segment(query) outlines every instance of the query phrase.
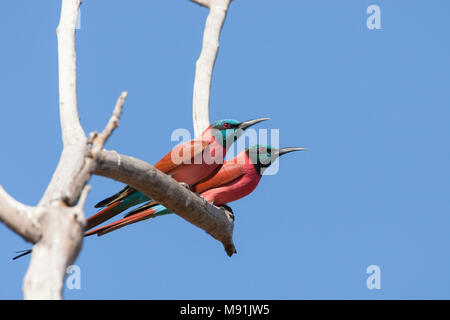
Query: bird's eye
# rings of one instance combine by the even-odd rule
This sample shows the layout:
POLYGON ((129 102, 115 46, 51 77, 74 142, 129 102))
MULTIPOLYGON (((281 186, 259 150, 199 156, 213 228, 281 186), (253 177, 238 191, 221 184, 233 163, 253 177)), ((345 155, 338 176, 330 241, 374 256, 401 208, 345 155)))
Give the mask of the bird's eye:
POLYGON ((223 127, 227 129, 230 128, 230 123, 226 122, 226 124, 225 122, 223 126, 225 126, 223 127))
POLYGON ((259 153, 262 154, 266 153, 266 149, 262 147, 260 148, 259 149, 259 153))

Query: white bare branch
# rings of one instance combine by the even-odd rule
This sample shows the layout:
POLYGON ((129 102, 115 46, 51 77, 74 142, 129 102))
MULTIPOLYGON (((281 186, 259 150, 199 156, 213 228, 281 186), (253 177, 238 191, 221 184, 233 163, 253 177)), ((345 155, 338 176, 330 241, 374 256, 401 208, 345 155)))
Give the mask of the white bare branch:
POLYGON ((87 139, 79 120, 77 98, 77 80, 76 63, 75 34, 79 11, 80 0, 62 0, 62 4, 60 20, 57 30, 58 46, 59 93, 60 101, 60 119, 64 148, 60 160, 50 183, 39 205, 54 205, 58 206, 61 201, 70 206, 75 205, 82 190, 89 179, 89 175, 79 176, 78 174, 83 168, 85 164, 85 157, 88 151, 87 139))
POLYGON ((205 7, 208 7, 209 9, 211 2, 211 0, 190 0, 193 2, 205 7))
POLYGON ((98 134, 91 135, 92 142, 93 146, 91 152, 93 157, 95 158, 100 150, 105 146, 106 140, 110 137, 113 132, 119 125, 119 120, 122 114, 123 108, 124 103, 128 94, 127 92, 122 92, 117 101, 112 115, 110 119, 102 133, 98 134))
POLYGON ((76 204, 90 176, 90 172, 83 169, 87 163, 86 157, 88 153, 87 139, 80 123, 78 114, 75 39, 75 32, 78 19, 80 0, 62 0, 61 17, 57 28, 60 108, 60 120, 64 147, 57 167, 47 189, 36 210, 38 214, 42 236, 34 247, 29 267, 25 277, 23 287, 25 299, 61 299, 63 282, 66 268, 77 256, 83 239, 84 219, 83 211, 76 204))
POLYGON ((39 240, 41 234, 39 224, 37 220, 37 216, 35 213, 35 208, 24 205, 14 199, 0 186, 0 221, 2 222, 13 231, 22 236, 26 240, 34 243, 39 240))
POLYGON ((220 34, 222 29, 231 0, 190 0, 196 3, 209 8, 210 11, 205 24, 201 53, 196 63, 196 68, 193 93, 193 116, 194 136, 199 136, 210 124, 209 110, 210 98, 210 91, 213 71, 219 47, 220 34))
POLYGON ((81 210, 82 211, 85 205, 87 198, 88 195, 91 190, 91 186, 87 185, 86 185, 82 191, 77 207, 78 206, 81 210))
POLYGON ((75 144, 84 144, 86 137, 79 120, 77 97, 77 77, 76 62, 75 39, 75 35, 79 12, 80 0, 63 0, 62 4, 60 20, 57 30, 58 42, 59 82, 60 112, 60 118, 64 145, 75 144))

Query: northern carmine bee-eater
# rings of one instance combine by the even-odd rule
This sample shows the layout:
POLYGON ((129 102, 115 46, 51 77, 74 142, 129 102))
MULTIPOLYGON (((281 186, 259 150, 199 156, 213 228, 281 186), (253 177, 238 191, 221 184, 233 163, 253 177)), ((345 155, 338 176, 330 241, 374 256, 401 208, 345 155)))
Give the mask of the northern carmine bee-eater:
MULTIPOLYGON (((240 137, 245 129, 262 121, 268 120, 270 118, 260 118, 242 122, 234 120, 227 119, 214 122, 197 138, 179 145, 174 148, 169 152, 154 165, 155 168, 169 175, 176 180, 189 186, 193 186, 213 176, 220 168, 223 165, 225 156, 228 149, 236 139, 240 137)), ((127 186, 118 193, 98 203, 95 208, 104 207, 104 209, 87 219, 86 231, 100 224, 131 207, 150 200, 148 197, 130 186, 127 186)))
MULTIPOLYGON (((264 172, 275 160, 281 156, 290 152, 305 150, 307 149, 294 147, 277 149, 270 146, 258 145, 244 150, 234 158, 226 161, 220 169, 214 176, 207 180, 197 184, 191 190, 198 193, 207 201, 217 206, 222 206, 242 198, 249 194, 257 187, 264 172)), ((131 211, 123 218, 104 226, 85 233, 85 236, 96 234, 100 236, 128 225, 134 223, 161 215, 172 213, 169 209, 153 201, 131 211)))
MULTIPOLYGON (((174 148, 156 163, 154 167, 167 174, 179 182, 186 184, 191 187, 208 179, 218 172, 224 162, 227 150, 232 144, 236 140, 241 136, 246 129, 258 123, 270 119, 268 118, 260 118, 241 122, 230 119, 220 120, 213 123, 207 128, 203 132, 199 137, 179 145, 174 148)), ((87 219, 86 230, 91 229, 131 207, 150 200, 148 197, 130 186, 127 186, 118 193, 96 204, 95 208, 102 207, 106 207, 104 209, 87 219)), ((13 258, 16 259, 32 252, 30 250, 24 250, 23 253, 13 258)))
MULTIPOLYGON (((235 140, 241 136, 245 129, 262 121, 268 120, 268 118, 261 118, 242 122, 229 119, 217 121, 213 123, 197 138, 179 145, 174 148, 163 157, 158 162, 154 164, 155 168, 171 176, 176 180, 192 186, 209 178, 217 172, 223 164, 227 150, 232 145, 235 140)), ((127 186, 118 193, 96 204, 95 208, 106 207, 98 213, 87 219, 86 230, 91 229, 129 208, 146 201, 150 200, 146 195, 129 186, 127 186)))

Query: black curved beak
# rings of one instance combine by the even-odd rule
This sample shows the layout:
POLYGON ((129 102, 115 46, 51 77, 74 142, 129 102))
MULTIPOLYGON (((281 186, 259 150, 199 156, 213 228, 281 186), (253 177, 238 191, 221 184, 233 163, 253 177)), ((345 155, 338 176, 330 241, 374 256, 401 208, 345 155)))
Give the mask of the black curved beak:
POLYGON ((297 147, 285 147, 287 148, 282 148, 278 150, 278 156, 279 156, 295 151, 305 151, 309 149, 297 147))
POLYGON ((238 128, 244 130, 258 123, 263 121, 270 120, 270 118, 259 118, 255 119, 242 122, 238 125, 238 128))

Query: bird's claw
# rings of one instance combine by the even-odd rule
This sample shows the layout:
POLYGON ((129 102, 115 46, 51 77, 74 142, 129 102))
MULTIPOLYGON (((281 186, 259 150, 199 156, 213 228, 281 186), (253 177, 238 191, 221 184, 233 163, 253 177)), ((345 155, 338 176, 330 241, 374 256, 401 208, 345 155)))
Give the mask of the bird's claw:
POLYGON ((235 219, 233 211, 231 207, 225 204, 222 204, 222 205, 218 207, 216 206, 217 208, 222 210, 227 215, 231 218, 234 223, 235 219))
POLYGON ((221 209, 227 211, 231 212, 233 215, 233 211, 231 207, 225 204, 224 204, 220 206, 221 209))

